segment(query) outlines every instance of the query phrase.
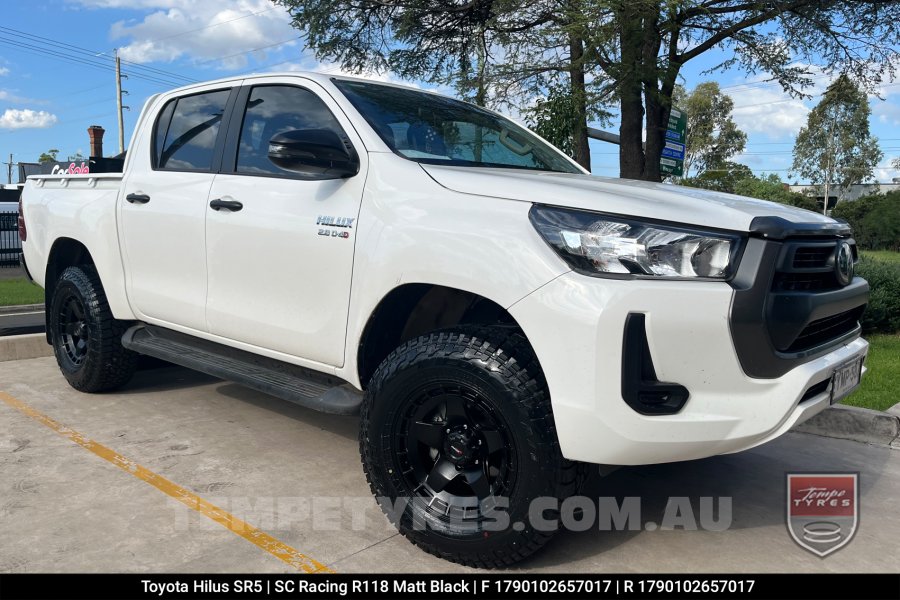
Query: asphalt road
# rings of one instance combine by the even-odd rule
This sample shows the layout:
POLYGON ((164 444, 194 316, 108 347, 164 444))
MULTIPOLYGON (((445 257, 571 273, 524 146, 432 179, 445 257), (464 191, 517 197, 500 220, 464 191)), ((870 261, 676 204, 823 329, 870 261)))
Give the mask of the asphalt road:
MULTIPOLYGON (((357 419, 319 414, 235 385, 174 367, 142 371, 128 387, 116 393, 89 396, 70 390, 50 358, 0 363, 0 426, 0 572, 289 572, 295 569, 234 530, 212 521, 215 511, 202 514, 173 499, 172 489, 201 509, 212 503, 318 564, 340 572, 460 572, 468 569, 428 556, 397 535, 374 505, 357 456, 357 419)), ((628 531, 561 532, 540 554, 514 569, 538 572, 896 572, 900 553, 900 522, 895 513, 900 490, 900 450, 791 432, 770 444, 738 454, 667 465, 619 468, 604 476, 594 472, 584 493, 588 496, 640 497, 643 521, 659 523, 671 497, 687 497, 696 510, 702 497, 731 498, 733 518, 725 531, 650 528, 628 531), (861 509, 858 533, 846 547, 822 560, 794 544, 785 527, 785 472, 842 471, 859 472, 861 509)))

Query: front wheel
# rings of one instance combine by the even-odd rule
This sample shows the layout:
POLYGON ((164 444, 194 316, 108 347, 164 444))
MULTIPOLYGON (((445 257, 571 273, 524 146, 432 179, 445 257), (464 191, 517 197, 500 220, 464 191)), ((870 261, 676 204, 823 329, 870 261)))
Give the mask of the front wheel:
POLYGON ((556 435, 547 388, 541 369, 523 335, 515 330, 485 328, 469 332, 437 332, 406 342, 385 359, 372 378, 363 403, 360 442, 363 465, 371 487, 383 509, 406 538, 423 549, 442 558, 467 565, 490 568, 512 564, 532 554, 549 541, 554 531, 533 527, 530 510, 535 499, 550 500, 549 506, 575 492, 577 475, 575 464, 562 458, 556 435))
POLYGON ((135 370, 138 355, 122 346, 121 338, 128 326, 128 322, 115 320, 111 312, 97 272, 91 264, 66 268, 58 279, 51 301, 48 319, 51 341, 60 370, 73 388, 85 392, 99 392, 115 389, 129 381, 135 370))

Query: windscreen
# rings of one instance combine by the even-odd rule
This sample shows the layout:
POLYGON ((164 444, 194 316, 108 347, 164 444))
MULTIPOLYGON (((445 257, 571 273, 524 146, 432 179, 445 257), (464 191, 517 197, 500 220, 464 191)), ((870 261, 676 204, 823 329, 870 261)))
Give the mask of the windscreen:
POLYGON ((429 93, 373 83, 349 80, 334 79, 337 86, 394 152, 408 159, 423 163, 475 167, 498 167, 574 173, 583 173, 552 147, 512 121, 468 103, 429 93))

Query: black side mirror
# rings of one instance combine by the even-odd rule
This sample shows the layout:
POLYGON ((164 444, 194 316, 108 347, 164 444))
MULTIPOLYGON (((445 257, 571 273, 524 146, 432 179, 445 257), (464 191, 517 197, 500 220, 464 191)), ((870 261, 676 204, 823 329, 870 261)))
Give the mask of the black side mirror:
POLYGON ((268 157, 271 162, 280 168, 316 179, 334 179, 351 177, 357 174, 360 166, 358 158, 338 134, 331 130, 324 129, 289 130, 273 136, 269 142, 268 157))

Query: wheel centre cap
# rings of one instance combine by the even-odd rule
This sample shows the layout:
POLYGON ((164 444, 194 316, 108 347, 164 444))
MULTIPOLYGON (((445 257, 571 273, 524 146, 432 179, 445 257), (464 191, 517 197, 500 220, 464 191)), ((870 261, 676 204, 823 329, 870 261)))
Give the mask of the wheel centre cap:
POLYGON ((472 437, 467 431, 452 431, 445 436, 444 451, 447 458, 452 462, 458 465, 462 465, 471 461, 474 457, 474 450, 472 437))

